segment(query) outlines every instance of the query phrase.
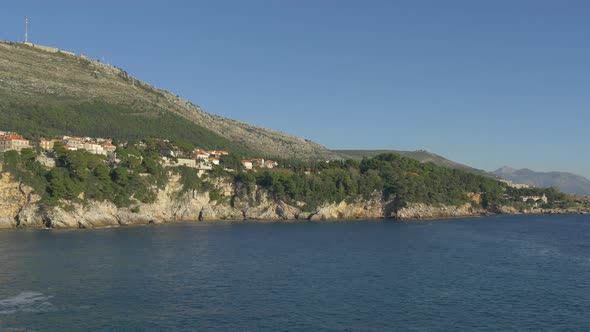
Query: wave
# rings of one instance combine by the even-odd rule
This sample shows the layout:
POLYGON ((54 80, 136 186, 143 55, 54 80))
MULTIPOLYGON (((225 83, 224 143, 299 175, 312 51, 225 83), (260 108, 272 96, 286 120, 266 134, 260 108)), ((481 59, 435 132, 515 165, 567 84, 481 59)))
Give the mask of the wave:
POLYGON ((47 296, 42 293, 33 291, 24 291, 14 296, 5 298, 0 298, 0 315, 6 315, 21 312, 41 312, 50 310, 54 306, 48 301, 54 296, 47 296))

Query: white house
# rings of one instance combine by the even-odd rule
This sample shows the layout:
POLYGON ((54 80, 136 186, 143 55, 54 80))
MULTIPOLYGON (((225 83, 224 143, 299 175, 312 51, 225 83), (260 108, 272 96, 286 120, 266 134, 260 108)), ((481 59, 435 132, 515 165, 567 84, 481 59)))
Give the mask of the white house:
POLYGON ((0 152, 3 152, 11 150, 21 151, 22 149, 31 147, 29 141, 21 136, 16 134, 8 134, 0 136, 0 152))
POLYGON ((104 150, 108 152, 106 153, 113 153, 115 152, 117 147, 110 142, 105 142, 107 143, 102 143, 101 145, 104 150))
POLYGON ((82 148, 89 152, 94 154, 105 155, 107 154, 107 151, 99 144, 91 142, 85 142, 82 146, 82 148))
POLYGON ((544 193, 543 196, 523 196, 521 197, 523 202, 527 202, 530 199, 536 202, 541 201, 546 204, 548 203, 548 199, 544 193))
POLYGON ((85 142, 83 138, 77 137, 69 137, 68 139, 64 139, 64 144, 67 145, 75 147, 78 149, 82 149, 84 148, 84 144, 85 142))
POLYGON ((196 159, 201 161, 204 162, 208 162, 209 158, 209 153, 205 151, 200 149, 196 149, 195 151, 194 149, 194 155, 196 159))
POLYGON ((278 166, 278 163, 275 161, 271 160, 267 160, 265 163, 265 167, 267 168, 271 168, 271 169, 278 166))
POLYGON ((253 167, 253 163, 249 160, 242 160, 241 162, 243 166, 246 170, 251 170, 253 167))
POLYGON ((220 158, 224 155, 228 155, 229 153, 228 151, 222 150, 214 150, 209 152, 210 156, 220 158))
POLYGON ((54 146, 54 144, 56 140, 48 140, 44 138, 41 138, 39 142, 39 144, 40 148, 46 151, 50 151, 53 150, 54 146))

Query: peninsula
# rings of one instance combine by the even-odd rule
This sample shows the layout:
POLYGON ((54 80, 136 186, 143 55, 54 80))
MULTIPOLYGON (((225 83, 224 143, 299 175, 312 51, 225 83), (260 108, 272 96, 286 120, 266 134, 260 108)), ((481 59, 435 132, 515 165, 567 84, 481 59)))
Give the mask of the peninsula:
POLYGON ((82 228, 181 221, 234 220, 312 220, 370 219, 387 218, 407 220, 475 216, 496 213, 588 213, 590 205, 588 201, 561 193, 554 188, 517 187, 491 178, 421 162, 394 154, 384 154, 360 161, 346 160, 305 161, 281 159, 277 161, 260 158, 247 158, 222 150, 209 151, 164 139, 151 138, 129 142, 116 142, 107 138, 76 137, 64 136, 52 139, 40 138, 31 141, 15 133, 1 133, 0 138, 0 159, 2 167, 0 182, 0 228, 82 228))

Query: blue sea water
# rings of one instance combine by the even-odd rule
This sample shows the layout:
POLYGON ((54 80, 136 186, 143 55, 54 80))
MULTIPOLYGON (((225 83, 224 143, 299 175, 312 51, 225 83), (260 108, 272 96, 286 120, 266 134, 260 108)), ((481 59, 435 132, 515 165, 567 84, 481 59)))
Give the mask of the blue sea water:
POLYGON ((385 221, 318 223, 194 223, 88 230, 55 231, 21 230, 0 232, 0 331, 445 331, 590 331, 590 218, 586 216, 502 216, 493 217, 408 223, 385 221))

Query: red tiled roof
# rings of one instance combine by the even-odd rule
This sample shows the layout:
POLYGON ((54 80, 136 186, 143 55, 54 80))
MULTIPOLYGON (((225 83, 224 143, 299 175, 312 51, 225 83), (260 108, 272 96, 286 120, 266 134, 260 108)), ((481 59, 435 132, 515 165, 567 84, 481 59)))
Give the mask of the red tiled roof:
POLYGON ((4 135, 0 135, 0 140, 20 140, 29 142, 28 141, 28 140, 17 134, 8 134, 4 135))
POLYGON ((197 155, 207 155, 208 157, 209 153, 205 151, 200 149, 196 149, 195 151, 194 149, 194 154, 197 155))

